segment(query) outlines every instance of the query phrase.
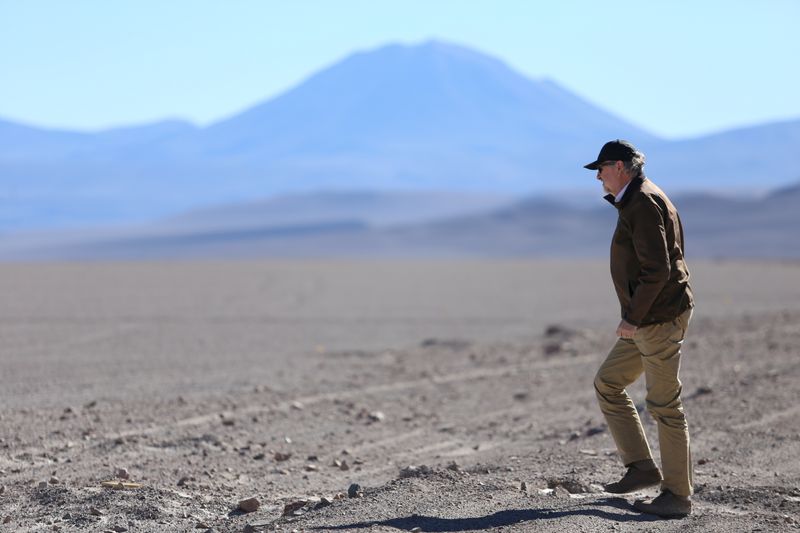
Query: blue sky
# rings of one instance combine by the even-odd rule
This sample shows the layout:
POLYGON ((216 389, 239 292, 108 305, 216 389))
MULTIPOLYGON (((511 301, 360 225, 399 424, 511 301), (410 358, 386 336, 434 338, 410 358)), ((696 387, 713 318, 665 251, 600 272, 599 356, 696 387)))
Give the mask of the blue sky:
POLYGON ((551 78, 594 103, 665 138, 683 138, 767 121, 800 118, 800 36, 800 2, 793 0, 620 1, 608 2, 567 0, 552 2, 497 0, 261 0, 135 0, 0 0, 0 118, 41 126, 88 130, 180 117, 204 126, 285 91, 316 71, 352 53, 393 42, 414 43, 434 38, 468 46, 500 58, 530 78, 551 78))

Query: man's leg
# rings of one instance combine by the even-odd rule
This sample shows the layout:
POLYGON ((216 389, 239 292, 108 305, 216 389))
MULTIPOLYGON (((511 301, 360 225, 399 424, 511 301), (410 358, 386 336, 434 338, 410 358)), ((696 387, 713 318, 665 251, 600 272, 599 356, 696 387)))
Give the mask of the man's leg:
POLYGON ((599 404, 623 462, 627 466, 643 461, 652 461, 651 452, 635 406, 625 389, 637 379, 643 371, 642 356, 634 341, 620 338, 609 353, 596 374, 594 385, 599 404))
POLYGON ((635 343, 642 352, 647 389, 646 407, 658 424, 659 441, 663 474, 662 488, 678 496, 689 496, 693 493, 691 456, 688 427, 680 396, 682 388, 679 378, 681 347, 691 315, 690 309, 673 322, 642 328, 636 334, 635 343))

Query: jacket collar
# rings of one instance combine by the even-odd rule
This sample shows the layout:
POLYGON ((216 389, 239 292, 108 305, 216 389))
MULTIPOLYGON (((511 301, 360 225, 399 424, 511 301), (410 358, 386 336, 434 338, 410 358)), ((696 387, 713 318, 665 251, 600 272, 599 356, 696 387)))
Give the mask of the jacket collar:
POLYGON ((604 199, 613 205, 618 209, 622 209, 629 201, 635 192, 639 191, 646 177, 642 176, 638 176, 630 181, 625 192, 619 202, 615 202, 615 195, 611 194, 604 196, 604 199))

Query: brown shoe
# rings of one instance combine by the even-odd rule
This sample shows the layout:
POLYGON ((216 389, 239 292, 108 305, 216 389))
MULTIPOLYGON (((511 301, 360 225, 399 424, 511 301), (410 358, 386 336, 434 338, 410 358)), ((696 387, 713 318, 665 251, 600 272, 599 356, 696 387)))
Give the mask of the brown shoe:
POLYGON ((657 485, 661 482, 662 478, 660 472, 657 468, 649 470, 642 470, 634 466, 630 466, 625 474, 619 481, 608 484, 604 486, 606 492, 617 494, 623 494, 643 489, 657 485))
POLYGON ((692 513, 692 505, 689 498, 677 496, 665 488, 660 495, 650 500, 636 500, 633 505, 635 509, 641 512, 656 515, 665 518, 682 518, 692 513))

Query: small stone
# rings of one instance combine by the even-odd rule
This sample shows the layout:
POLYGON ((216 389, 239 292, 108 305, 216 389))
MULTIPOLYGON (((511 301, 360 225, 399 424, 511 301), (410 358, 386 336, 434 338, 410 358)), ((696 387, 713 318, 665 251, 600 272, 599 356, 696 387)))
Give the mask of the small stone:
POLYGON ((177 486, 184 486, 189 482, 194 480, 194 478, 189 476, 182 476, 177 483, 177 486))
POLYGON ((525 481, 521 481, 520 484, 520 491, 524 493, 527 493, 528 489, 527 484, 525 481))
POLYGON ((342 471, 347 471, 349 470, 349 466, 347 462, 348 461, 341 461, 339 466, 338 468, 342 471))
POLYGON ((423 530, 420 529, 422 528, 418 526, 413 528, 409 531, 412 533, 419 533, 423 530))
POLYGON ((205 523, 201 521, 196 524, 195 529, 210 529, 210 526, 205 523))
POLYGON ((383 412, 379 411, 376 411, 369 413, 368 417, 370 421, 375 422, 381 422, 385 420, 385 416, 383 412))
POLYGON ((563 498, 567 498, 570 497, 570 493, 567 489, 560 485, 557 485, 553 490, 553 495, 557 497, 563 498))
POLYGON ((330 498, 322 496, 316 505, 315 508, 317 509, 328 506, 333 504, 333 500, 330 498))
POLYGON ((261 460, 265 459, 266 456, 265 453, 258 453, 252 458, 255 460, 261 460))
POLYGON ((8 515, 3 519, 2 523, 5 524, 7 524, 11 522, 12 521, 12 517, 9 515, 8 515))
POLYGON ((48 484, 48 483, 44 481, 40 481, 38 485, 39 489, 42 489, 47 488, 48 484))
POLYGON ((292 439, 290 437, 286 436, 284 439, 285 443, 290 444, 292 443, 292 439))
POLYGON ((260 506, 260 502, 256 497, 243 500, 238 503, 238 508, 244 512, 247 513, 255 512, 260 506))
POLYGON ((304 405, 301 402, 297 401, 293 401, 290 405, 292 409, 298 410, 302 410, 304 409, 304 405))
POLYGON ((606 430, 606 426, 596 426, 588 429, 585 434, 587 438, 598 434, 604 433, 606 430))
POLYGON ((118 468, 116 472, 116 477, 120 479, 129 479, 130 475, 128 470, 124 468, 118 468))
POLYGON ((292 456, 292 452, 275 452, 273 456, 274 460, 280 462, 281 462, 289 460, 292 456))
POLYGON ((429 466, 425 465, 415 466, 417 465, 409 465, 409 466, 402 468, 399 473, 399 477, 402 478, 423 477, 432 474, 433 470, 429 466))
POLYGON ((285 504, 282 514, 284 516, 290 516, 294 515, 308 503, 308 500, 302 499, 285 504))
POLYGON ((457 462, 453 461, 447 465, 447 469, 452 471, 459 472, 461 469, 457 462))
POLYGON ((349 498, 357 498, 363 495, 362 487, 356 483, 352 483, 348 489, 347 494, 349 498))
POLYGON ((319 470, 318 466, 311 464, 306 464, 305 466, 305 470, 311 472, 315 472, 319 470))
POLYGON ((113 526, 111 529, 117 533, 123 533, 129 530, 127 528, 123 526, 117 525, 118 526, 113 526))
POLYGON ((90 515, 95 516, 103 516, 104 513, 100 510, 94 507, 91 507, 89 511, 90 515))
POLYGON ((0 495, 4 494, 6 489, 7 488, 3 485, 0 485, 0 495))
POLYGON ((222 422, 223 426, 228 426, 226 427, 234 426, 235 424, 235 420, 230 418, 224 418, 222 422))

